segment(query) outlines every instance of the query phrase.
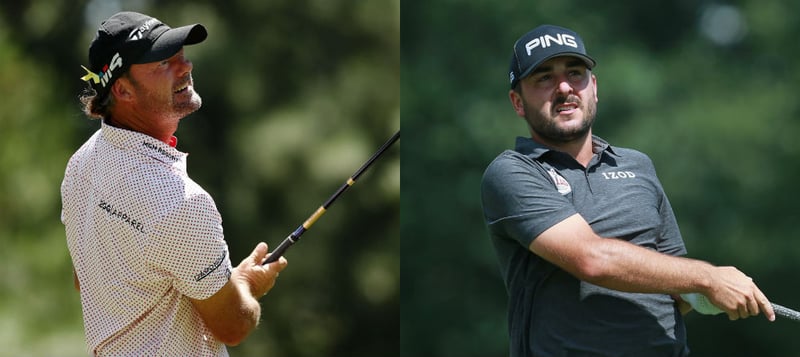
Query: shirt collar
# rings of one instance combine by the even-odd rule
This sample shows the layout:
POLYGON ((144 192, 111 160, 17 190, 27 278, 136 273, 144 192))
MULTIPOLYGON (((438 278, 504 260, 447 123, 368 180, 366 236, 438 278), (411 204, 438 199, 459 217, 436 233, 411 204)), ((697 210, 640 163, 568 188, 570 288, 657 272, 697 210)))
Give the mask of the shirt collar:
MULTIPOLYGON (((522 137, 516 137, 515 151, 528 156, 536 160, 546 153, 552 151, 557 151, 530 138, 522 137)), ((593 151, 595 154, 599 154, 603 152, 607 152, 615 156, 619 156, 614 151, 611 145, 601 138, 593 135, 592 138, 593 151)))
POLYGON ((145 134, 112 126, 102 122, 101 129, 102 135, 105 140, 117 147, 127 150, 139 152, 155 159, 171 165, 176 163, 185 167, 186 158, 188 154, 182 152, 164 142, 145 134))

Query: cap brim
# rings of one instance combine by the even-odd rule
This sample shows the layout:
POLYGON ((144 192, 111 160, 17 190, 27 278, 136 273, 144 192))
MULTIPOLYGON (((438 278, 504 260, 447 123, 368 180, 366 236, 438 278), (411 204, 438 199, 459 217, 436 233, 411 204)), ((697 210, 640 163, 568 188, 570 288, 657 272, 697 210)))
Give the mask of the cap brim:
POLYGON ((188 45, 196 44, 205 40, 207 36, 207 32, 204 26, 200 24, 195 24, 171 29, 166 31, 155 40, 150 50, 145 53, 137 62, 138 64, 160 61, 171 57, 179 51, 183 46, 188 45))
POLYGON ((580 59, 584 61, 588 68, 591 69, 597 64, 592 58, 580 53, 566 52, 561 52, 544 58, 539 61, 531 66, 525 71, 519 75, 518 79, 515 83, 527 77, 538 67, 543 63, 553 58, 560 57, 575 57, 580 59))

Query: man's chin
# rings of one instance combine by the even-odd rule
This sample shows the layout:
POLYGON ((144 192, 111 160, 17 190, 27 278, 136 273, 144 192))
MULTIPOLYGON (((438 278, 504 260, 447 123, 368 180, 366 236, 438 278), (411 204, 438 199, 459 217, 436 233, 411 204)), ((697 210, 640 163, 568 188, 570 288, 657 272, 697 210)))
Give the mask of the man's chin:
POLYGON ((174 107, 175 112, 180 114, 181 118, 183 118, 196 111, 200 109, 202 105, 202 100, 200 96, 195 94, 192 97, 190 101, 176 104, 175 109, 174 107))
POLYGON ((590 127, 582 127, 580 128, 576 128, 569 130, 554 130, 550 129, 548 130, 540 130, 532 129, 538 136, 554 143, 567 143, 576 141, 584 139, 588 135, 590 131, 590 127))

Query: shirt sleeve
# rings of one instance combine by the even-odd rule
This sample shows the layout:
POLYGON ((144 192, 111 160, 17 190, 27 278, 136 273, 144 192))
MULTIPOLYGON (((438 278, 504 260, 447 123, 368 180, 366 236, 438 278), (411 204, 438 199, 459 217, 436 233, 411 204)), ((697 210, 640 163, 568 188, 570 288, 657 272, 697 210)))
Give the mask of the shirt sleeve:
POLYGON ((661 195, 662 193, 661 203, 659 207, 659 212, 662 218, 662 230, 658 244, 658 250, 659 252, 675 256, 682 256, 688 254, 684 244, 675 215, 668 199, 662 188, 661 189, 661 195))
POLYGON ((151 238, 147 256, 152 264, 173 276, 173 286, 184 295, 200 300, 210 297, 225 285, 230 277, 231 265, 227 245, 224 239, 221 217, 210 195, 204 192, 189 196, 177 207, 172 210, 159 222, 155 226, 151 238))
POLYGON ((666 193, 659 179, 654 165, 650 158, 641 153, 644 159, 644 164, 649 175, 651 174, 656 196, 658 200, 658 211, 661 221, 657 239, 656 248, 658 252, 675 256, 682 256, 687 254, 687 253, 677 220, 666 193))
POLYGON ((484 173, 481 188, 482 201, 485 220, 490 229, 499 235, 512 238, 527 248, 533 240, 543 232, 559 222, 577 213, 571 202, 559 192, 540 164, 520 154, 507 151, 492 162, 484 173))

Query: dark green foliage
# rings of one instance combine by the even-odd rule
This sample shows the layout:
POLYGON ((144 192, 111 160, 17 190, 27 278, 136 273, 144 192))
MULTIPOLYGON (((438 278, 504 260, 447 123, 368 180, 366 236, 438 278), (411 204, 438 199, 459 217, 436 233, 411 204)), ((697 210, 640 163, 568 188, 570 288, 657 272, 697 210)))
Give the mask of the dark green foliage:
MULTIPOLYGON (((0 7, 0 195, 0 342, 0 355, 85 355, 79 298, 72 286, 72 268, 61 223, 59 187, 68 158, 100 125, 82 116, 77 98, 83 88, 81 64, 86 64, 87 48, 101 20, 122 9, 148 13, 173 26, 199 22, 207 26, 210 35, 205 43, 186 48, 186 55, 194 64, 195 89, 203 96, 203 108, 183 121, 177 133, 180 149, 190 153, 189 174, 213 196, 222 214, 232 260, 236 265, 262 240, 275 247, 319 206, 399 127, 399 3, 395 1, 344 2, 316 1, 158 1, 116 2, 114 1, 4 1, 0 7)), ((232 356, 399 356, 399 143, 382 157, 286 255, 290 263, 274 290, 262 300, 262 324, 242 345, 229 349, 232 356)))
MULTIPOLYGON (((479 184, 484 168, 502 150, 513 147, 514 137, 529 135, 523 120, 515 115, 508 101, 507 69, 513 42, 523 33, 544 22, 573 28, 583 36, 589 53, 596 59, 600 103, 595 132, 614 145, 637 148, 651 156, 675 211, 691 256, 722 265, 734 265, 751 275, 772 300, 800 309, 800 292, 791 277, 800 256, 797 195, 794 185, 800 170, 800 107, 793 91, 800 78, 793 39, 800 25, 792 15, 799 5, 792 2, 735 1, 733 5, 747 26, 743 36, 728 44, 715 44, 702 30, 710 15, 723 4, 689 1, 657 2, 545 1, 540 2, 444 1, 402 1, 401 104, 405 143, 402 149, 401 252, 401 348, 403 356, 507 356, 505 292, 480 210, 479 184)), ((767 322, 762 316, 731 322, 725 316, 693 316, 688 317, 689 341, 695 356, 790 356, 800 351, 800 341, 793 337, 799 326, 792 321, 767 322)))

